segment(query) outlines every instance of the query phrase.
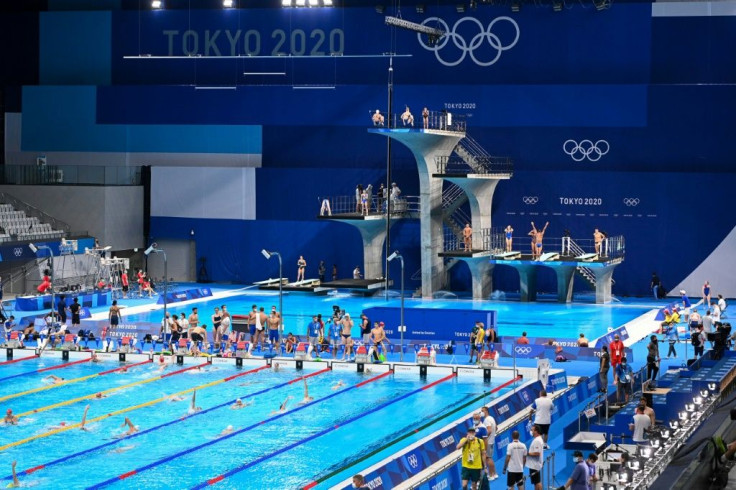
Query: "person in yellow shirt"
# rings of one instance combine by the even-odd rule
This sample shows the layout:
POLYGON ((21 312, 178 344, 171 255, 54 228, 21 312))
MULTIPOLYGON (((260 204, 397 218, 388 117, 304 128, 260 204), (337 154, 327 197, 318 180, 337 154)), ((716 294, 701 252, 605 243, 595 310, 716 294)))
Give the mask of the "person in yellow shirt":
POLYGON ((476 346, 475 344, 477 355, 477 359, 476 363, 479 363, 483 351, 485 338, 485 332, 483 323, 479 322, 477 323, 478 329, 475 340, 476 346))
POLYGON ((468 428, 466 437, 462 438, 456 447, 457 450, 462 450, 462 468, 461 472, 462 486, 463 490, 467 490, 468 486, 468 482, 471 482, 472 489, 476 490, 483 471, 486 469, 486 465, 484 456, 485 452, 485 445, 482 439, 475 437, 475 427, 468 428))

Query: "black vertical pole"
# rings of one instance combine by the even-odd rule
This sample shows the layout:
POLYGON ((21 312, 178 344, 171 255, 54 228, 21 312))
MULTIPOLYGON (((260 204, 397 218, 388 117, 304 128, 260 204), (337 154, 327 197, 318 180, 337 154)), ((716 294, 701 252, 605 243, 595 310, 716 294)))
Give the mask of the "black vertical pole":
MULTIPOLYGON (((390 231, 391 209, 390 193, 391 185, 391 152, 392 140, 389 134, 387 138, 386 183, 385 191, 387 195, 386 204, 386 229, 385 252, 385 299, 388 299, 389 277, 389 268, 388 257, 390 254, 390 231)), ((392 121, 393 115, 392 111, 393 99, 393 58, 390 56, 390 63, 388 73, 388 100, 387 127, 389 131, 392 127, 392 121)))

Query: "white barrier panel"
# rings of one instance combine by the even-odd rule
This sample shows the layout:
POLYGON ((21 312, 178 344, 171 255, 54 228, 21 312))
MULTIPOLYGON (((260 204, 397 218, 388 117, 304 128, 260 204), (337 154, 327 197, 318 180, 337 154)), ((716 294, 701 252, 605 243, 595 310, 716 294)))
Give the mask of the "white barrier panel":
POLYGON ((372 364, 370 365, 365 365, 364 370, 365 373, 373 374, 378 373, 383 373, 391 371, 391 366, 387 364, 372 364))
POLYGON ((55 359, 61 359, 62 357, 62 351, 43 351, 40 353, 40 357, 44 358, 55 359))
POLYGON ((483 378, 483 369, 474 368, 466 367, 457 367, 457 373, 458 377, 462 377, 467 378, 467 377, 476 378, 483 378))
POLYGON ((441 375, 446 376, 453 373, 454 371, 452 367, 447 367, 433 366, 429 365, 431 366, 427 366, 427 375, 441 375))
POLYGON ((353 363, 333 362, 330 364, 333 371, 357 371, 357 366, 353 363))
POLYGON ((395 374, 412 374, 419 375, 419 366, 414 365, 410 365, 394 364, 393 367, 395 374))

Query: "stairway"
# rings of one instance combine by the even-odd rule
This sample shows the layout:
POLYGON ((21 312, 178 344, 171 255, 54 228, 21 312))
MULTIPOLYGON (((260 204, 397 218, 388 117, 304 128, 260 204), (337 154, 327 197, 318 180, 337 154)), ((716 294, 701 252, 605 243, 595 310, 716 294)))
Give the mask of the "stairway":
MULTIPOLYGON (((575 269, 577 273, 586 280, 586 282, 594 288, 596 287, 596 280, 594 272, 589 267, 579 266, 575 269)), ((574 256, 580 256, 586 253, 576 242, 568 238, 569 242, 569 251, 570 255, 574 256)), ((615 284, 615 282, 612 278, 610 283, 615 284)))

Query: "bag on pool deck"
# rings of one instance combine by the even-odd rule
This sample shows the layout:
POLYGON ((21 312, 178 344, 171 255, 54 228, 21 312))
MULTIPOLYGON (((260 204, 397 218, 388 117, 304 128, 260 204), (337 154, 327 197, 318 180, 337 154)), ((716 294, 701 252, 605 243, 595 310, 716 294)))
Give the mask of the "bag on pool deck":
POLYGON ((490 490, 490 483, 487 475, 484 471, 481 475, 480 479, 479 486, 478 485, 479 490, 490 490))

